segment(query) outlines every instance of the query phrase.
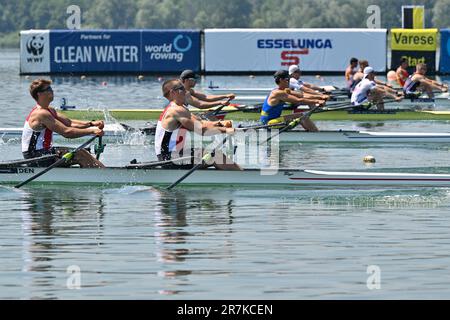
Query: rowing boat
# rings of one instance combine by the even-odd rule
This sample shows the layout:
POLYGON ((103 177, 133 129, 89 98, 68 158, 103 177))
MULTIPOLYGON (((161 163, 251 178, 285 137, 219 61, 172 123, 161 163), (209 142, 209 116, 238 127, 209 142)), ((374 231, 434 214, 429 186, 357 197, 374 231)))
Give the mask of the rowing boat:
MULTIPOLYGON (((312 119, 318 121, 379 121, 402 120, 439 120, 441 121, 450 120, 450 111, 441 111, 425 110, 421 111, 415 110, 393 109, 387 109, 384 111, 369 110, 357 111, 347 111, 343 110, 323 112, 324 113, 316 113, 311 116, 312 119)), ((106 111, 111 116, 117 120, 143 120, 148 121, 153 120, 157 120, 163 110, 161 109, 111 109, 106 111)), ((97 119, 103 119, 105 116, 105 110, 91 109, 75 109, 73 110, 58 111, 73 119, 88 120, 97 119)), ((226 119, 246 121, 258 121, 260 117, 259 109, 248 109, 249 112, 243 111, 238 111, 233 107, 227 107, 222 110, 229 113, 226 115, 226 119)), ((200 112, 206 110, 200 110, 192 107, 191 112, 200 112)), ((292 113, 292 110, 284 110, 283 115, 292 113)))
MULTIPOLYGON (((450 133, 425 133, 403 132, 382 132, 360 131, 346 130, 330 131, 308 132, 301 130, 290 130, 282 133, 279 137, 279 142, 294 143, 416 143, 450 143, 450 133)), ((104 137, 111 141, 123 141, 129 138, 133 138, 137 135, 145 135, 145 142, 154 142, 155 127, 150 127, 134 129, 128 127, 118 124, 109 124, 104 127, 104 137)), ((0 137, 7 141, 14 139, 20 139, 22 132, 22 128, 0 128, 0 137)), ((257 137, 261 140, 266 140, 273 132, 260 129, 252 132, 252 136, 257 137)), ((55 140, 60 141, 66 139, 56 134, 54 136, 55 140)))
MULTIPOLYGON (((207 185, 234 186, 240 185, 293 186, 298 187, 314 185, 323 187, 334 186, 353 188, 357 186, 413 186, 450 187, 450 174, 393 173, 369 172, 341 172, 312 170, 282 169, 275 171, 262 171, 258 169, 246 169, 242 171, 236 171, 218 170, 210 168, 196 171, 181 183, 185 185, 207 185)), ((170 184, 185 174, 188 170, 154 168, 150 169, 141 169, 120 167, 96 168, 73 168, 55 168, 33 181, 34 184, 85 184, 89 185, 124 184, 160 185, 170 184)), ((0 184, 13 184, 22 182, 45 169, 19 166, 0 169, 0 184)))
MULTIPOLYGON (((403 99, 402 101, 396 102, 396 106, 400 108, 413 108, 422 109, 422 110, 435 108, 437 106, 442 107, 446 107, 450 106, 450 100, 448 94, 445 94, 431 99, 427 97, 413 98, 415 99, 407 98, 403 99)), ((232 102, 238 104, 253 105, 262 104, 267 96, 259 95, 238 95, 232 102)), ((350 100, 345 94, 340 96, 336 96, 332 98, 331 103, 335 102, 346 103, 350 104, 350 100)))

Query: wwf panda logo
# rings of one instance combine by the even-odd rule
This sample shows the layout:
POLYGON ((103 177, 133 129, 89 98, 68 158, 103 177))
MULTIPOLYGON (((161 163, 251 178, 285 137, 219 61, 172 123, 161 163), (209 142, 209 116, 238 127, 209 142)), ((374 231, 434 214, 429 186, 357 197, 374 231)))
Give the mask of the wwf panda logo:
POLYGON ((42 54, 43 52, 45 41, 43 36, 34 36, 28 40, 27 43, 26 47, 29 54, 31 54, 35 56, 38 56, 42 54))

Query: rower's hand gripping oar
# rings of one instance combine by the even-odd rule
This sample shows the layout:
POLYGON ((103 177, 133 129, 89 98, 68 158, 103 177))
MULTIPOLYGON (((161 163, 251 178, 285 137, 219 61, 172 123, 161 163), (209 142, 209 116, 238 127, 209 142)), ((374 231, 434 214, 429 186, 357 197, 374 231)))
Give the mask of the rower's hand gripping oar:
POLYGON ((196 165, 192 168, 189 171, 176 181, 165 189, 170 190, 180 183, 193 173, 196 170, 200 168, 203 164, 211 159, 215 150, 219 148, 225 144, 228 138, 228 136, 226 136, 223 140, 221 144, 220 144, 210 152, 206 154, 201 158, 201 162, 196 165))
POLYGON ((71 160, 75 154, 79 151, 83 149, 93 142, 98 136, 93 136, 88 140, 77 148, 75 150, 68 152, 62 156, 63 157, 42 171, 26 180, 22 182, 15 186, 13 187, 18 188, 19 188, 28 183, 34 180, 52 169, 58 166, 71 160))

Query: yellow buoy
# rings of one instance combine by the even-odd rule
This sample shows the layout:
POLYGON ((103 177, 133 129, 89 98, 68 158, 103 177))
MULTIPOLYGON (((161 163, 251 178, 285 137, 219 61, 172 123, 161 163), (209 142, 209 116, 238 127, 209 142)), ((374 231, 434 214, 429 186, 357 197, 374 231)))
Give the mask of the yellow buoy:
POLYGON ((82 80, 86 79, 86 76, 85 75, 81 75, 80 79, 82 80))
POLYGON ((143 75, 139 75, 138 78, 138 80, 143 80, 144 78, 144 76, 143 75))
POLYGON ((376 161, 375 157, 371 156, 372 155, 368 155, 364 157, 363 161, 367 163, 375 163, 376 161))
POLYGON ((250 76, 248 77, 252 79, 256 77, 253 75, 249 75, 250 76))

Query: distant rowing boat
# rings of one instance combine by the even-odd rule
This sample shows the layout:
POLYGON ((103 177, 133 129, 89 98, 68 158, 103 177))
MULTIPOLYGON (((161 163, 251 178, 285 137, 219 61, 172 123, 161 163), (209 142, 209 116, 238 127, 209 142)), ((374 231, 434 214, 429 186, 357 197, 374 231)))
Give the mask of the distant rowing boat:
MULTIPOLYGON (((402 120, 450 120, 450 111, 439 111, 425 110, 421 111, 389 108, 381 112, 374 110, 350 111, 341 110, 337 111, 331 111, 320 113, 316 113, 311 116, 312 119, 318 121, 379 121, 402 120)), ((106 112, 115 119, 120 120, 145 120, 143 121, 157 120, 163 109, 112 109, 108 110, 82 109, 59 111, 67 116, 74 119, 86 120, 99 119, 104 119, 106 112)), ((245 121, 259 121, 260 115, 257 108, 240 111, 233 107, 227 107, 222 110, 230 113, 226 114, 226 119, 245 121)), ((203 112, 206 110, 202 110, 191 108, 191 112, 203 112)), ((285 110, 282 114, 290 114, 293 110, 285 110)))
MULTIPOLYGON (((311 170, 281 169, 270 174, 264 174, 258 169, 247 169, 243 171, 232 171, 218 170, 210 168, 196 171, 181 183, 185 185, 207 185, 234 186, 241 185, 270 186, 292 186, 296 187, 309 186, 335 186, 347 188, 353 188, 357 186, 415 186, 450 187, 450 174, 391 173, 365 172, 336 172, 311 170)), ((188 171, 175 169, 134 169, 122 167, 111 167, 103 169, 56 168, 37 178, 32 184, 46 183, 61 184, 80 184, 91 185, 124 184, 167 185, 175 181, 188 171)), ((0 184, 13 184, 22 182, 45 169, 18 166, 16 167, 0 168, 0 184)))

